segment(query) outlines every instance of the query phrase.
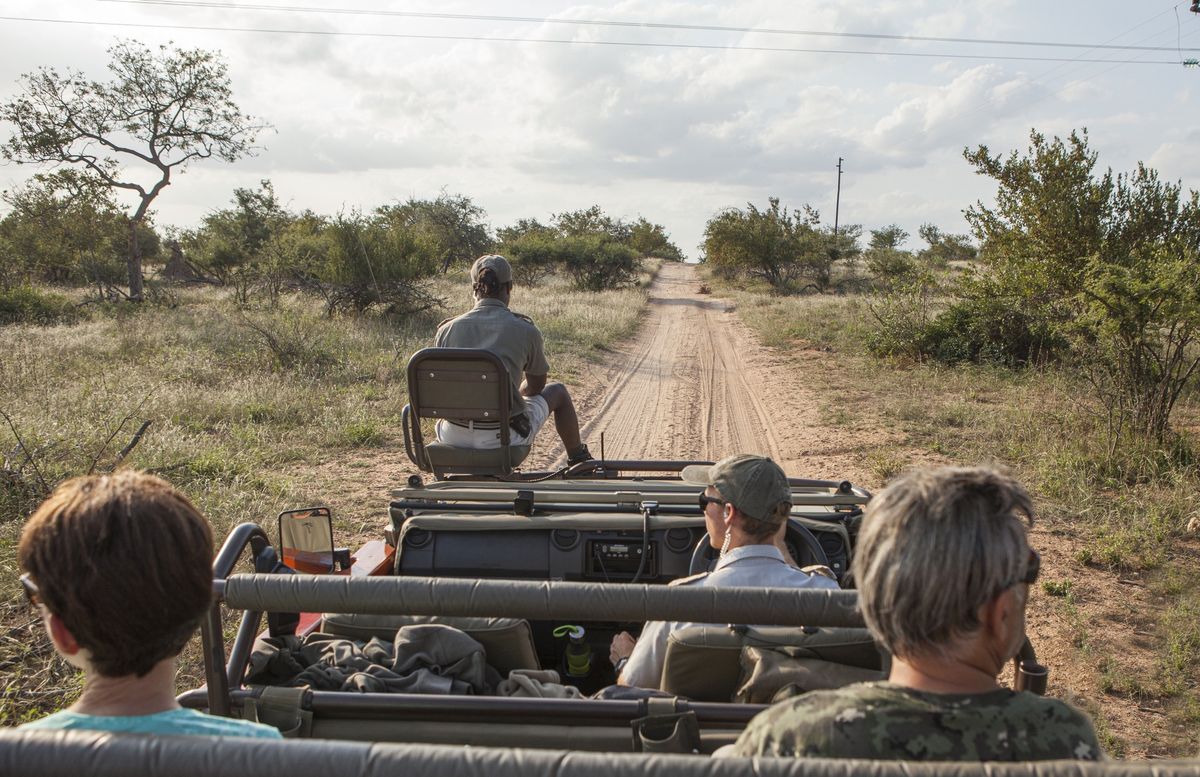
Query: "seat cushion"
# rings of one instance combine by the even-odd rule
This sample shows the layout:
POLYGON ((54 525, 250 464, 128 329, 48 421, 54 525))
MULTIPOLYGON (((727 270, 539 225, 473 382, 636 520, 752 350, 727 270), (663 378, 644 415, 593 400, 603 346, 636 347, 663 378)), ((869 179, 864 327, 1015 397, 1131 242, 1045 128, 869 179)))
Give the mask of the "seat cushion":
POLYGON ((794 694, 817 690, 837 688, 856 683, 884 680, 886 675, 881 671, 801 656, 803 649, 795 648, 772 649, 748 646, 741 651, 741 682, 733 700, 740 703, 768 704, 774 702, 778 693, 787 686, 791 686, 790 692, 794 694))
POLYGON ((387 640, 393 639, 400 627, 419 624, 441 624, 459 629, 478 641, 485 649, 488 663, 503 674, 515 669, 540 669, 529 622, 523 619, 504 618, 382 615, 350 613, 327 613, 322 616, 321 632, 358 640, 368 640, 375 636, 387 640))
MULTIPOLYGON (((881 666, 881 656, 868 630, 860 628, 818 628, 806 633, 804 629, 789 627, 732 628, 728 626, 690 626, 673 632, 669 637, 661 683, 662 690, 698 701, 729 702, 745 683, 742 661, 743 651, 749 647, 788 651, 791 658, 812 659, 824 663, 877 672, 881 666)), ((796 682, 799 678, 791 678, 780 685, 796 682)))

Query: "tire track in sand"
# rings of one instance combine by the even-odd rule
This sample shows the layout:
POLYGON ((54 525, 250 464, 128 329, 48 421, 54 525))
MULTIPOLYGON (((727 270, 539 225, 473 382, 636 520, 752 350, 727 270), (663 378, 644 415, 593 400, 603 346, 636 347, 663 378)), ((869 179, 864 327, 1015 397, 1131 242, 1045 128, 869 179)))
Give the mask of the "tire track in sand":
MULTIPOLYGON (((751 452, 769 455, 784 465, 797 450, 813 449, 813 440, 788 437, 789 444, 781 445, 780 423, 816 416, 815 399, 803 390, 780 391, 784 372, 737 317, 733 304, 698 293, 699 285, 695 266, 666 262, 650 289, 646 316, 637 336, 618 347, 615 357, 588 376, 590 386, 576 391, 584 438, 598 457, 603 436, 605 457, 612 459, 718 459, 732 453, 751 452)), ((562 448, 559 444, 535 459, 562 463, 562 448)), ((555 439, 547 434, 543 442, 555 439)))

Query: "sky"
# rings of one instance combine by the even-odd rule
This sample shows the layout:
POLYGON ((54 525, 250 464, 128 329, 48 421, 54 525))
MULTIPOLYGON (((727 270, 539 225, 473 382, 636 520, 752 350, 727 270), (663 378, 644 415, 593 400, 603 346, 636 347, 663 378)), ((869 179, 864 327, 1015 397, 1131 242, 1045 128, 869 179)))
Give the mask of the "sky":
MULTIPOLYGON (((711 1, 630 0, 587 4, 521 0, 277 0, 212 2, 73 0, 49 3, 7 0, 0 5, 0 102, 20 94, 20 76, 46 65, 106 80, 107 48, 120 39, 221 51, 239 108, 273 126, 259 137, 257 154, 230 164, 212 158, 192 165, 155 201, 156 224, 193 228, 206 213, 228 206, 234 189, 269 179, 288 208, 330 214, 448 193, 466 195, 484 209, 493 228, 598 204, 612 216, 660 222, 689 258, 700 255, 705 222, 722 209, 780 198, 785 207, 813 206, 833 222, 839 158, 843 159, 839 219, 871 230, 896 222, 914 235, 905 247, 920 248, 916 229, 925 222, 957 234, 969 231, 962 211, 978 200, 992 203, 996 188, 965 163, 962 149, 984 144, 995 154, 1026 149, 1031 128, 1055 136, 1085 127, 1102 166, 1124 171, 1143 161, 1186 187, 1200 189, 1200 68, 1184 68, 1179 60, 1200 56, 1200 15, 1189 13, 1189 3, 1160 0, 1043 0, 711 1), (1001 44, 995 40, 1166 48, 1157 51, 1001 44), (975 42, 911 40, 915 37, 971 39, 975 42)), ((36 170, 0 161, 0 190, 19 186, 36 170)), ((13 130, 0 122, 0 141, 13 130)))

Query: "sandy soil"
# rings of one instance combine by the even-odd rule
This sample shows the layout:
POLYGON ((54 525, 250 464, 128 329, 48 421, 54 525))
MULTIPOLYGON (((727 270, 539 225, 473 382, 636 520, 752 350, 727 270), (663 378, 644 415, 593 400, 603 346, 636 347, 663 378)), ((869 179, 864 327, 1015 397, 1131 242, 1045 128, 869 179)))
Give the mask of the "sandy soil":
MULTIPOLYGON (((846 478, 859 482, 867 477, 862 453, 888 434, 881 428, 858 427, 853 432, 825 422, 820 409, 830 388, 809 381, 802 359, 785 358, 761 346, 738 317, 732 302, 701 294, 695 266, 666 262, 651 288, 647 312, 638 336, 619 347, 607 364, 593 368, 582 386, 572 387, 580 413, 583 433, 594 455, 615 459, 683 459, 716 460, 735 453, 759 453, 776 459, 790 474, 803 477, 846 478)), ((532 465, 548 465, 562 462, 561 444, 533 453, 532 465)), ((555 437, 544 432, 540 442, 549 444, 555 437)))

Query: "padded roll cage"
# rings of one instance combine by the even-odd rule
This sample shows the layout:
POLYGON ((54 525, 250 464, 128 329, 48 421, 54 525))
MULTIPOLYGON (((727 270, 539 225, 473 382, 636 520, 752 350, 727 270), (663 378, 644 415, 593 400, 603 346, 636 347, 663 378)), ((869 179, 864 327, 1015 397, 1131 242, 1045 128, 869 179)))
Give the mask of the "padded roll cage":
POLYGON ((694 777, 1060 777, 1200 777, 1200 761, 1060 761, 1001 763, 941 763, 831 759, 752 758, 704 758, 688 755, 590 753, 574 751, 389 744, 325 740, 276 740, 190 736, 168 737, 83 731, 22 731, 0 730, 0 774, 35 774, 44 777, 125 777, 130 774, 167 775, 171 777, 318 777, 349 774, 358 777, 390 777, 407 774, 435 777, 482 775, 490 777, 694 777))

